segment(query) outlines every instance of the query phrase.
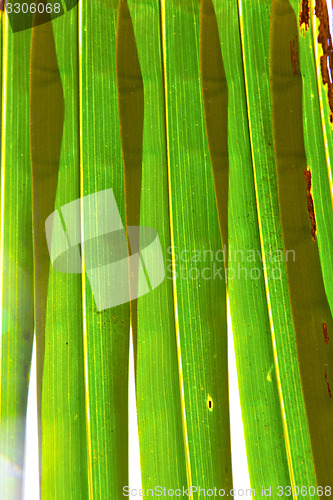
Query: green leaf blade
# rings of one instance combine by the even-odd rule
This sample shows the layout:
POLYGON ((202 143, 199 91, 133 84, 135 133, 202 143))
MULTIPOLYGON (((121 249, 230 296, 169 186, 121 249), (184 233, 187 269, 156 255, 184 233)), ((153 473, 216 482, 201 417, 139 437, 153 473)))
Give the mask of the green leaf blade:
POLYGON ((146 2, 128 1, 133 24, 144 87, 144 121, 142 149, 142 181, 140 225, 151 227, 157 230, 166 266, 166 278, 160 286, 138 299, 138 316, 136 372, 136 391, 139 433, 142 486, 146 489, 162 485, 175 490, 186 485, 187 481, 178 369, 177 345, 176 340, 172 281, 170 277, 170 234, 165 122, 160 19, 159 1, 154 1, 148 6, 146 2), (150 29, 147 31, 147 18, 150 18, 150 29))
MULTIPOLYGON (((83 282, 84 352, 85 362, 86 396, 87 427, 89 486, 90 498, 122 496, 123 488, 128 482, 128 371, 130 313, 129 302, 97 313, 95 302, 88 280, 85 275, 83 282)), ((80 195, 85 196, 112 187, 123 224, 125 224, 124 176, 120 136, 116 71, 116 45, 118 1, 113 0, 107 4, 101 1, 97 6, 87 1, 81 2, 79 19, 80 69, 80 195), (101 46, 105 47, 103 53, 99 50, 101 46), (95 33, 96 38, 92 38, 91 33, 95 33)), ((86 216, 82 210, 83 221, 86 216)))
MULTIPOLYGON (((215 1, 214 5, 218 22, 221 46, 229 93, 228 118, 229 184, 229 231, 228 292, 230 304, 240 396, 249 470, 251 485, 258 494, 263 486, 266 489, 272 487, 272 491, 282 484, 286 486, 290 484, 279 397, 274 364, 274 354, 270 334, 270 327, 263 271, 252 165, 252 155, 245 85, 238 9, 233 1, 220 2, 215 1)), ((223 195, 217 189, 217 196, 223 195)))
MULTIPOLYGON (((85 406, 82 304, 82 277, 78 274, 61 273, 50 266, 49 271, 45 328, 45 351, 43 373, 41 420, 42 438, 42 466, 41 497, 47 499, 55 495, 58 499, 75 498, 88 499, 87 447, 85 406)), ((52 23, 58 67, 63 87, 65 108, 62 142, 54 210, 59 211, 62 206, 79 198, 80 194, 79 159, 79 138, 78 49, 77 45, 78 11, 76 7, 72 11, 52 23)))
MULTIPOLYGON (((197 280, 189 277, 193 263, 189 259, 173 265, 176 272, 174 289, 176 309, 176 328, 179 356, 179 367, 182 386, 185 438, 189 482, 206 488, 217 487, 231 488, 231 469, 227 375, 227 355, 226 298, 223 265, 220 270, 223 274, 213 279, 214 267, 212 262, 203 261, 195 263, 197 280), (204 267, 209 269, 211 280, 205 280, 201 274, 204 267)), ((171 226, 171 240, 178 257, 186 250, 189 256, 208 250, 214 255, 222 248, 213 185, 213 180, 205 129, 200 79, 199 56, 199 6, 197 2, 188 1, 183 3, 178 2, 162 3, 163 48, 167 121, 167 136, 171 226)))
POLYGON ((26 411, 34 327, 33 308, 33 269, 32 236, 31 183, 29 137, 24 130, 29 128, 29 65, 30 33, 13 34, 6 18, 1 24, 2 48, 2 107, 1 176, 1 254, 0 258, 1 282, 0 384, 0 491, 4 498, 20 499, 22 495, 25 441, 26 411), (15 85, 12 85, 12 74, 15 74, 15 85))

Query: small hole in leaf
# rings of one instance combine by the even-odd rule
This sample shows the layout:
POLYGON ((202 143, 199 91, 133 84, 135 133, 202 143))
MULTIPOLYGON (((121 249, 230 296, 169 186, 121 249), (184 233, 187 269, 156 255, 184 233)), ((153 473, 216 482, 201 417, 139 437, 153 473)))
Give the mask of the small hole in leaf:
POLYGON ((213 410, 213 402, 212 398, 208 395, 207 401, 207 405, 210 412, 211 411, 213 410))

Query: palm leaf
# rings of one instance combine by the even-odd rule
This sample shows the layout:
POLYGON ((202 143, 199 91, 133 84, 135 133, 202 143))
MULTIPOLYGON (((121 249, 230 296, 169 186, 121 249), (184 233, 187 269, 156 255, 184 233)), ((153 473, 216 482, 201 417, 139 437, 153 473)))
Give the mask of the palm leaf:
MULTIPOLYGON (((307 414, 313 456, 318 484, 332 486, 331 472, 332 466, 332 450, 330 440, 326 438, 333 430, 329 413, 332 406, 329 382, 331 371, 330 367, 331 347, 327 342, 322 328, 333 331, 332 316, 326 295, 321 270, 318 246, 313 239, 313 230, 311 194, 311 169, 307 170, 307 159, 305 150, 302 114, 302 82, 300 72, 296 75, 290 64, 290 40, 294 40, 297 35, 297 19, 291 7, 279 0, 272 6, 271 72, 272 112, 275 156, 278 178, 280 215, 285 248, 294 248, 297 258, 297 264, 287 261, 290 299, 296 336, 300 369, 307 414), (305 196, 304 175, 306 179, 307 196, 305 196), (309 279, 312 287, 307 286, 309 279), (275 57, 279 51, 279 58, 275 57)), ((318 168, 317 161, 313 168, 318 168)))
MULTIPOLYGON (((70 490, 72 497, 86 498, 88 490, 87 453, 85 406, 82 302, 81 275, 60 273, 49 266, 49 272, 45 327, 45 354, 42 374, 38 372, 38 379, 42 380, 41 413, 41 454, 42 470, 41 493, 42 497, 48 498, 53 494, 60 498, 66 498, 70 490)), ((62 84, 65 109, 61 152, 59 160, 59 170, 57 178, 57 190, 54 205, 49 211, 58 210, 64 205, 78 198, 80 194, 79 157, 79 120, 72 117, 79 116, 78 84, 77 37, 77 8, 66 17, 62 18, 53 27, 54 45, 57 55, 57 64, 62 84), (64 50, 64 39, 71 46, 71 51, 64 50)), ((43 29, 41 25, 34 30, 43 29)), ((47 24, 47 28, 53 25, 47 24)))
MULTIPOLYGON (((135 342, 136 358, 136 396, 137 402, 142 483, 144 488, 149 488, 164 484, 174 489, 187 485, 186 467, 182 420, 181 400, 178 373, 172 281, 166 278, 161 285, 138 299, 137 310, 137 337, 135 342), (147 398, 147 393, 155 396, 147 398), (156 369, 161 366, 163 370, 156 369)), ((155 228, 158 233, 165 262, 170 256, 167 251, 170 247, 169 209, 164 103, 160 21, 160 14, 158 2, 154 2, 150 5, 135 1, 128 1, 128 7, 132 20, 141 72, 144 86, 144 122, 142 142, 142 180, 140 220, 141 225, 155 228), (150 30, 145 29, 147 16, 150 20, 150 30)))
POLYGON ((271 327, 272 342, 284 433, 290 480, 292 486, 303 484, 313 485, 330 484, 328 469, 322 465, 323 455, 327 461, 330 454, 324 451, 326 444, 323 436, 318 439, 319 426, 317 422, 329 403, 325 378, 319 376, 326 366, 328 352, 321 348, 320 339, 325 347, 324 337, 320 338, 318 332, 322 334, 324 316, 329 323, 331 317, 323 285, 318 255, 311 239, 311 225, 307 210, 307 186, 304 180, 304 169, 307 164, 305 154, 302 150, 303 132, 302 107, 302 89, 299 71, 293 57, 297 54, 298 44, 297 18, 289 3, 277 0, 271 6, 267 3, 254 4, 239 3, 239 8, 252 155, 260 238, 264 266, 267 301, 271 327), (295 250, 299 262, 283 262, 277 257, 274 264, 281 278, 275 280, 269 279, 269 255, 280 256, 281 249, 286 257, 288 250, 295 250), (312 270, 311 288, 304 286, 304 269, 312 270), (256 26, 255 38, 258 43, 252 44, 253 32, 249 31, 254 19, 259 20, 256 26), (314 366, 318 374, 316 382, 312 379, 314 366), (295 171, 296 179, 288 178, 295 171), (300 365, 297 363, 296 344, 300 365), (303 169, 300 164, 303 153, 303 169), (295 140, 291 143, 288 135, 295 140), (314 405, 314 398, 319 398, 314 405), (326 390, 325 396, 322 387, 326 390))
MULTIPOLYGON (((213 187, 203 117, 198 52, 191 54, 184 48, 193 44, 198 48, 199 9, 190 1, 186 7, 176 1, 172 7, 162 4, 160 11, 157 3, 150 5, 129 2, 144 86, 145 100, 145 113, 143 144, 143 174, 141 200, 141 225, 157 228, 168 265, 167 278, 161 286, 138 300, 138 324, 136 374, 136 383, 143 486, 148 489, 162 483, 174 489, 198 483, 198 478, 204 475, 207 483, 231 487, 229 433, 223 422, 228 422, 228 404, 226 380, 213 361, 220 351, 226 369, 226 317, 224 287, 220 280, 207 284, 201 275, 197 282, 184 279, 180 274, 184 269, 177 268, 170 258, 195 251, 202 253, 213 244, 213 252, 221 247, 214 193, 212 189, 210 199, 203 198, 199 188, 202 182, 213 187), (184 37, 181 52, 177 53, 173 33, 184 37), (181 125, 183 120, 193 121, 202 127, 199 131, 181 125), (212 307, 211 298, 217 290, 220 302, 216 309, 212 307), (204 153, 207 158, 206 168, 202 169, 199 159, 204 153), (148 34, 145 25, 148 14, 152 24, 152 29, 148 34), (199 216, 197 232, 192 230, 192 221, 199 216), (194 143, 199 148, 194 159, 190 157, 194 143), (212 235, 201 224, 204 219, 208 220, 212 235), (153 401, 146 399, 147 392, 157 394, 153 401), (172 287, 170 271, 178 275, 172 287), (211 469, 211 455, 217 457, 216 465, 211 469), (160 374, 155 370, 159 364, 165 368, 160 374), (191 219, 188 224, 184 216, 191 212, 191 219), (183 68, 177 65, 178 57, 183 63, 183 68), (188 158, 182 166, 179 158, 188 158), (191 82, 190 86, 184 85, 185 80, 191 82), (201 208, 207 204, 207 212, 201 208), (169 64, 169 53, 173 60, 169 64), (174 89, 173 93, 168 91, 169 87, 174 89), (160 52, 161 38, 163 50, 160 52), (179 132, 184 136, 176 137, 179 132)), ((206 266, 213 273, 213 264, 201 262, 193 269, 200 274, 206 266)), ((188 262, 185 272, 189 272, 191 266, 188 262)))
POLYGON ((333 290, 332 134, 333 92, 330 64, 333 47, 326 2, 290 0, 147 0, 81 1, 77 7, 74 0, 62 2, 60 15, 40 14, 15 19, 4 14, 2 48, 1 247, 0 438, 1 477, 6 498, 21 497, 25 415, 34 312, 37 343, 40 468, 42 498, 73 499, 122 498, 128 479, 128 354, 131 322, 133 337, 142 480, 144 489, 159 487, 189 490, 190 498, 200 498, 194 487, 232 489, 228 389, 226 283, 230 300, 243 419, 251 483, 258 496, 265 496, 260 488, 272 488, 272 495, 316 497, 332 488, 331 345, 333 290), (167 269, 163 283, 162 260, 145 247, 154 231, 167 269), (105 233, 117 216, 119 236, 105 233), (58 266, 56 251, 72 247, 58 266), (112 203, 102 209, 96 200, 106 200, 114 195, 112 203), (124 271, 114 284, 118 268, 124 271))
MULTIPOLYGON (((83 279, 83 303, 87 431, 88 451, 89 493, 92 498, 121 496, 123 487, 128 481, 127 418, 128 398, 129 314, 129 303, 97 313, 90 285, 83 279)), ((81 3, 79 14, 80 114, 80 195, 85 196, 111 187, 115 195, 120 214, 125 224, 124 187, 124 177, 118 115, 116 67, 116 43, 118 2, 114 0, 110 2, 100 1, 97 10, 96 5, 87 1, 81 3), (91 33, 96 33, 93 39, 91 33)), ((85 215, 82 209, 83 219, 85 215)))
MULTIPOLYGON (((283 436, 283 429, 274 362, 274 354, 270 334, 269 316, 267 307, 254 183, 252 167, 252 155, 242 58, 238 8, 234 2, 214 2, 219 28, 221 48, 228 87, 228 139, 229 161, 229 231, 228 292, 230 303, 241 402, 251 486, 257 490, 272 487, 273 491, 281 484, 289 485, 288 463, 283 436)), ((216 196, 222 196, 219 189, 216 196)))
MULTIPOLYGON (((47 498, 55 493, 58 498, 68 498, 68 490, 72 498, 109 497, 120 494, 127 481, 127 385, 128 363, 129 305, 97 312, 93 294, 84 271, 81 276, 61 274, 51 270, 48 278, 48 264, 42 279, 48 283, 47 296, 40 310, 45 316, 45 328, 40 320, 40 350, 44 349, 38 376, 41 388, 40 412, 41 416, 40 431, 42 466, 42 495, 47 498), (52 457, 56 457, 56 467, 52 466, 52 457)), ((45 40, 39 40, 39 50, 42 44, 48 55, 48 62, 43 62, 47 76, 56 75, 63 91, 66 114, 63 129, 59 118, 53 122, 63 134, 61 146, 53 163, 55 198, 43 203, 38 213, 45 219, 54 210, 76 199, 111 187, 117 197, 118 206, 124 216, 123 171, 121 157, 115 64, 117 5, 115 1, 110 7, 102 4, 98 17, 90 4, 71 11, 70 23, 66 24, 68 17, 60 19, 57 23, 47 23, 34 28, 35 41, 38 45, 38 32, 48 32, 50 43, 46 48, 45 40), (114 28, 110 33, 109 51, 102 55, 87 33, 85 26, 96 27, 101 23, 102 27, 111 24, 114 28), (105 109, 114 109, 108 122, 104 120, 105 109), (68 57, 67 40, 72 40, 70 57, 68 57), (77 28, 79 32, 79 45, 75 44, 77 28), (48 66, 53 55, 54 69, 48 66), (88 64, 88 56, 93 65, 93 72, 88 64), (80 101, 76 98, 79 89, 80 101)), ((64 220, 65 230, 69 237, 81 225, 74 212, 72 220, 64 220)), ((82 223, 82 258, 88 268, 92 262, 84 260, 85 251, 84 234, 85 222, 82 223)), ((57 103, 51 89, 44 110, 57 103)), ((87 211, 82 206, 81 219, 85 221, 87 211)), ((42 294, 43 282, 37 280, 37 288, 42 294)), ((41 197, 40 189, 34 191, 35 200, 41 197)), ((36 86, 42 83, 35 71, 36 86)), ((31 103, 32 112, 38 108, 38 103, 31 103)), ((50 193, 51 186, 44 193, 50 193)), ((43 247, 44 242, 36 245, 43 247)))
POLYGON ((31 190, 29 136, 26 132, 29 126, 29 52, 31 33, 24 32, 14 36, 10 31, 7 18, 2 17, 2 112, 1 171, 1 251, 0 257, 1 291, 0 381, 0 487, 2 498, 18 499, 22 497, 22 490, 26 409, 33 338, 33 276, 31 190), (11 84, 15 74, 15 85, 11 84))
MULTIPOLYGON (((217 279, 214 262, 201 259, 195 273, 197 280, 191 279, 191 261, 181 262, 183 269, 178 268, 173 254, 173 268, 177 274, 174 280, 174 293, 179 372, 180 376, 188 478, 189 483, 207 488, 213 487, 231 488, 230 439, 228 428, 229 415, 228 407, 226 301, 223 265, 221 274, 217 279), (211 279, 206 279, 202 271, 207 266, 211 279)), ((177 255, 203 255, 207 249, 215 256, 222 246, 213 187, 213 178, 205 127, 200 79, 199 54, 199 39, 200 3, 192 1, 180 2, 161 2, 163 62, 166 110, 171 242, 177 255)))

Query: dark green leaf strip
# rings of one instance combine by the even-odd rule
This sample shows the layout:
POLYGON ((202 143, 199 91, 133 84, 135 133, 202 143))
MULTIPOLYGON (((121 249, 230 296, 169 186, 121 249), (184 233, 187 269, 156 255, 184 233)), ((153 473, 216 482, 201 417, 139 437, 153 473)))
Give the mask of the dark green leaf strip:
POLYGON ((227 253, 228 245, 228 197, 229 175, 228 140, 228 90, 224 66, 221 51, 218 28, 214 7, 212 0, 201 0, 200 17, 200 36, 199 41, 200 63, 201 80, 207 137, 214 179, 215 194, 216 196, 224 255, 224 262, 226 269, 228 265, 227 253))
MULTIPOLYGON (((39 445, 41 451, 42 437, 41 414, 42 408, 42 393, 45 347, 45 328, 49 271, 50 262, 44 228, 45 220, 54 211, 63 130, 64 114, 64 101, 62 84, 57 61, 52 23, 48 22, 38 25, 39 18, 50 21, 50 15, 35 13, 34 18, 37 25, 32 28, 31 55, 30 110, 30 135, 32 178, 33 210, 35 292, 35 317, 37 348, 37 385, 39 428, 39 445)), ((40 460, 43 455, 40 450, 40 460)))
MULTIPOLYGON (((140 226, 140 209, 142 174, 142 150, 144 107, 144 91, 142 78, 131 17, 126 0, 120 0, 118 9, 116 55, 118 99, 120 132, 122 147, 125 182, 125 200, 126 226, 140 226)), ((131 321, 135 363, 137 348, 137 299, 132 299, 131 304, 131 321)), ((139 283, 134 283, 132 287, 137 287, 139 283)))

